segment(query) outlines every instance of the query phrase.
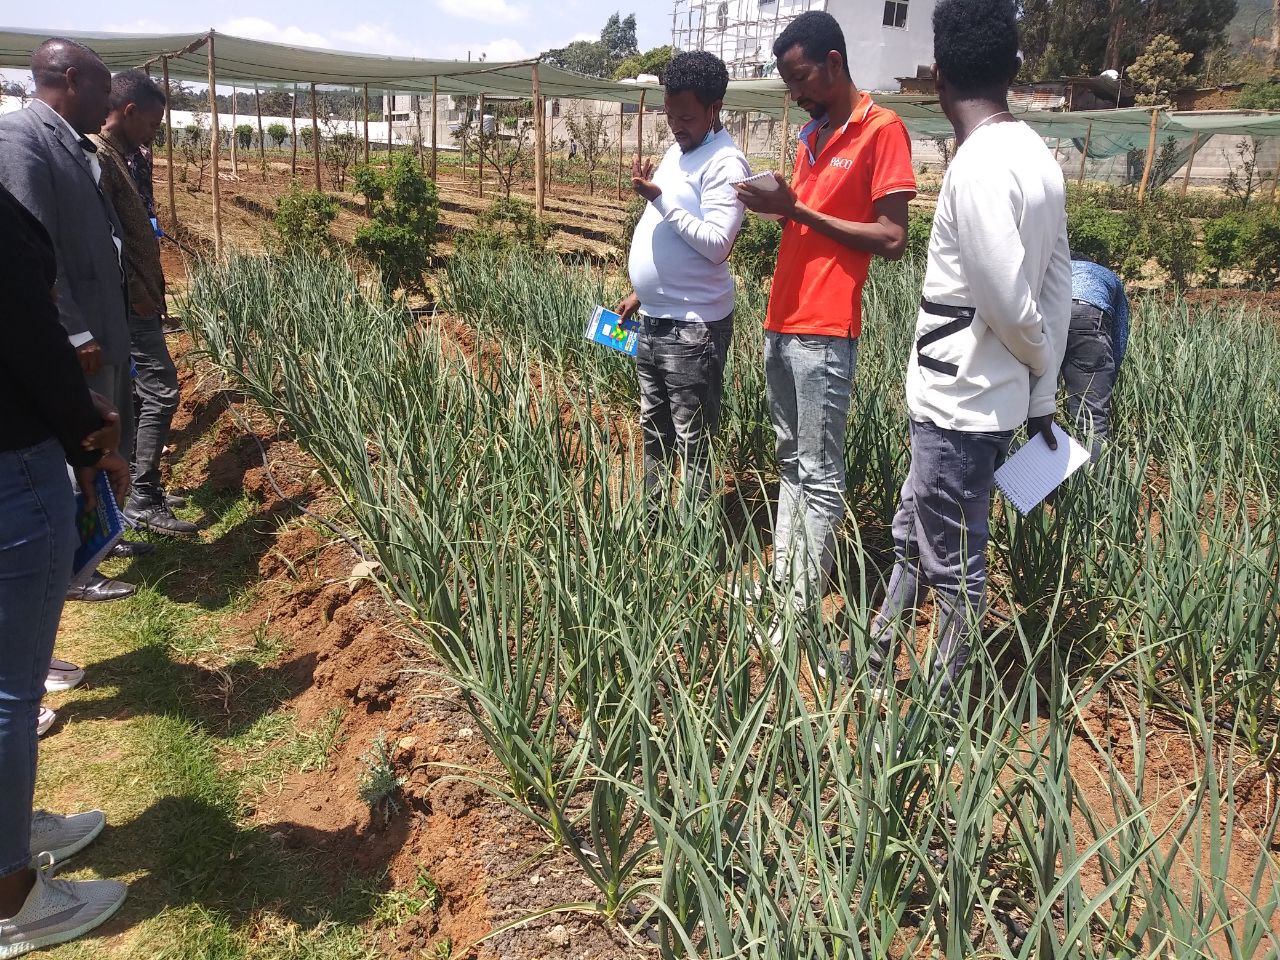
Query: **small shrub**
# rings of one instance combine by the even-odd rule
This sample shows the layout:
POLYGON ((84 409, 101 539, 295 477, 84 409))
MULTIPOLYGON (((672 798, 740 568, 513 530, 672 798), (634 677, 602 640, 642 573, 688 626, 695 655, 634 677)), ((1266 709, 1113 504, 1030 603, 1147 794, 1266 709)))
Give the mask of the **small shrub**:
POLYGON ((1211 285, 1220 285, 1222 272, 1236 268, 1244 258, 1247 241, 1252 231, 1253 224, 1250 219, 1239 215, 1229 215, 1205 222, 1202 246, 1203 259, 1211 285))
POLYGON ((333 244, 330 226, 337 216, 338 208, 336 202, 323 193, 304 190, 295 182, 287 194, 278 199, 274 223, 275 234, 282 248, 290 252, 317 253, 327 251, 333 244))
POLYGON ((461 236, 457 243, 458 249, 472 251, 481 249, 502 251, 515 247, 522 247, 534 250, 544 250, 551 233, 551 228, 542 218, 538 217, 531 203, 517 198, 500 198, 478 216, 475 229, 461 236))
POLYGON ((1129 225, 1125 216, 1113 212, 1091 202, 1068 204, 1068 231, 1070 247, 1073 256, 1080 256, 1102 264, 1115 265, 1122 264, 1126 258, 1130 245, 1129 225))
POLYGON ((312 149, 313 135, 313 130, 308 126, 302 128, 299 135, 302 145, 308 151, 312 149))
POLYGON ((372 740, 370 751, 360 758, 365 767, 358 780, 358 793, 373 815, 382 812, 384 824, 388 822, 391 816, 400 811, 400 792, 406 781, 396 770, 385 735, 381 733, 372 740))
POLYGON ((254 128, 249 124, 241 124, 236 126, 234 132, 238 146, 242 149, 248 149, 252 146, 254 134, 254 128))
POLYGON ((379 269, 385 291, 389 294, 398 289, 425 293, 424 273, 430 262, 439 218, 438 196, 435 184, 421 172, 414 157, 406 153, 395 155, 386 171, 365 165, 356 169, 352 187, 368 201, 372 222, 359 230, 355 237, 355 247, 379 269))
POLYGON ((906 256, 919 263, 924 263, 927 258, 930 239, 933 223, 933 216, 924 212, 912 211, 909 215, 908 224, 906 256))
POLYGON ((266 132, 273 142, 276 149, 280 149, 289 134, 289 128, 282 123, 277 122, 271 124, 267 127, 266 132))
POLYGON ((1251 286, 1267 290, 1280 281, 1280 216, 1273 211, 1265 214, 1238 214, 1221 217, 1205 224, 1203 246, 1203 259, 1211 282, 1219 284, 1222 271, 1232 269, 1242 271, 1251 286))
POLYGON ((781 238, 782 228, 779 222, 748 214, 744 220, 731 255, 732 266, 744 280, 757 284, 772 277, 776 264, 781 238))

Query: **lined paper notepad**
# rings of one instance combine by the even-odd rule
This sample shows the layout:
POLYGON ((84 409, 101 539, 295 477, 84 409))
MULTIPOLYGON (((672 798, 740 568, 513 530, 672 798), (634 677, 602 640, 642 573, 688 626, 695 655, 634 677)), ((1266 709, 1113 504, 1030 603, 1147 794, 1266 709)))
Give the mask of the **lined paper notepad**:
POLYGON ((1055 422, 1053 429, 1058 449, 1052 451, 1039 433, 1027 442, 996 471, 994 478, 999 489, 1021 514, 1025 515, 1038 505, 1073 473, 1090 460, 1090 451, 1067 434, 1055 422))

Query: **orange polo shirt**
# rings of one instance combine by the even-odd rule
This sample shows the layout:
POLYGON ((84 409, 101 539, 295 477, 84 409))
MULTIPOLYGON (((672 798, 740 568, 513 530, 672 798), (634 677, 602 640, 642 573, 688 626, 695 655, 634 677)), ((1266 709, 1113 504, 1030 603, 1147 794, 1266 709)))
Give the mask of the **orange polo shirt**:
MULTIPOLYGON (((810 122, 801 131, 792 186, 799 200, 812 209, 846 221, 875 222, 874 202, 896 192, 917 193, 909 135, 898 114, 877 105, 867 93, 861 91, 847 124, 829 138, 820 155, 814 156, 813 147, 824 117, 810 122)), ((859 337, 861 330, 862 294, 872 255, 868 252, 854 250, 806 226, 789 221, 784 225, 765 326, 770 332, 859 337)))

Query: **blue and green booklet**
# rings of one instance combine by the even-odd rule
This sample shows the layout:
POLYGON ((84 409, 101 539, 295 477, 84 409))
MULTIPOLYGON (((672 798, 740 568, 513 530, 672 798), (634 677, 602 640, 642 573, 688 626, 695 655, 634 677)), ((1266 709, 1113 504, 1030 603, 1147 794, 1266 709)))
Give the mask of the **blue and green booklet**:
POLYGON ((98 471, 94 481, 94 487, 97 497, 97 507, 92 511, 87 510, 83 492, 77 495, 76 521, 79 543, 74 555, 72 585, 81 585, 96 570, 98 565, 124 534, 124 519, 117 505, 106 471, 98 471))
POLYGON ((640 327, 639 321, 629 318, 624 321, 620 315, 601 306, 596 306, 584 334, 585 338, 634 358, 637 351, 640 327))

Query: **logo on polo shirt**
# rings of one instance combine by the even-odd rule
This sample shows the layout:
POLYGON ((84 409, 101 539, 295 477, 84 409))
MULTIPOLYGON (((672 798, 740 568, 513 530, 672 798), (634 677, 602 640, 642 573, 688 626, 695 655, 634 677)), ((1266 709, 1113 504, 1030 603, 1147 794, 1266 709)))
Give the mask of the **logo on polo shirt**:
POLYGON ((833 157, 830 161, 830 166, 847 170, 852 168, 853 162, 851 158, 843 157, 833 157))

